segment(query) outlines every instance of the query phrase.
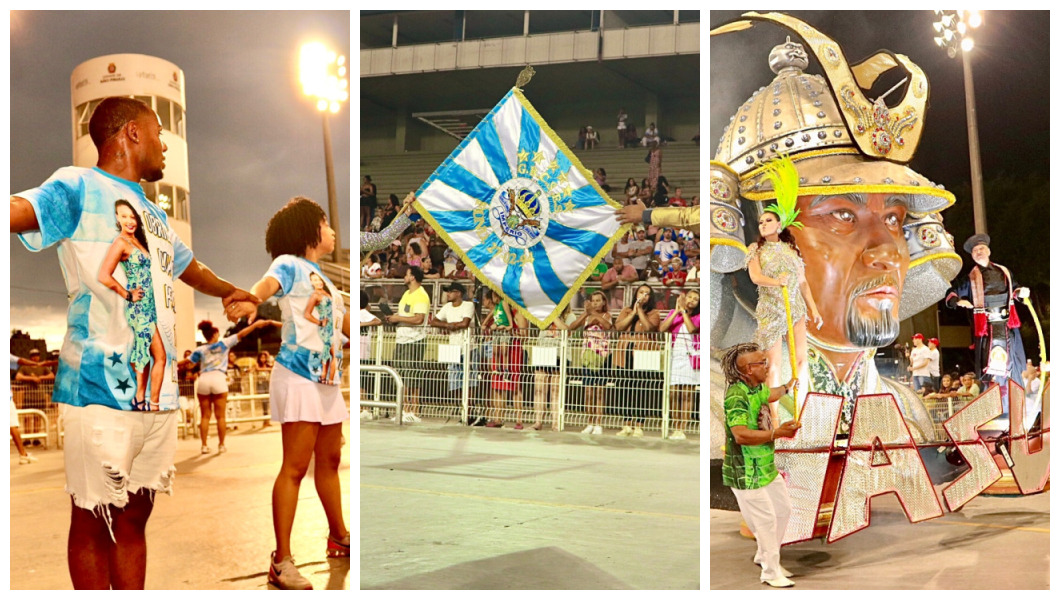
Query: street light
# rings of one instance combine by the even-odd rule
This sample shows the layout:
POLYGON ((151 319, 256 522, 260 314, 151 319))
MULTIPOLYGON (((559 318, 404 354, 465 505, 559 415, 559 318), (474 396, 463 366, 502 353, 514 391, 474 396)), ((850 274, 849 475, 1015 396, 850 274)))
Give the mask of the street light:
POLYGON ((969 56, 969 52, 974 48, 974 39, 968 34, 982 24, 982 12, 973 10, 954 11, 934 10, 935 14, 939 17, 939 21, 932 24, 933 28, 937 35, 934 40, 939 47, 945 48, 948 56, 954 59, 959 51, 962 57, 965 88, 972 187, 974 224, 976 233, 987 233, 985 207, 983 195, 982 177, 974 93, 974 84, 969 56))
POLYGON ((341 232, 338 207, 335 188, 333 162, 328 114, 338 112, 342 103, 349 99, 346 57, 328 49, 323 43, 311 42, 302 46, 300 53, 300 81, 305 95, 316 99, 316 107, 322 114, 328 198, 331 227, 335 231, 336 243, 333 255, 333 261, 339 264, 341 257, 341 232))

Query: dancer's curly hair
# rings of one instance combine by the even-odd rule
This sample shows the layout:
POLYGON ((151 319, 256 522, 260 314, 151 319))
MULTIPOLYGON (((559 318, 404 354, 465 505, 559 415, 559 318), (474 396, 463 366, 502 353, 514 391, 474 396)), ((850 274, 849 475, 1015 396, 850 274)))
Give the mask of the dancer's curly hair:
POLYGON ((740 355, 761 351, 760 347, 754 343, 741 343, 728 348, 724 353, 721 359, 721 364, 727 385, 731 385, 739 381, 743 381, 743 375, 739 370, 737 366, 737 360, 740 355))

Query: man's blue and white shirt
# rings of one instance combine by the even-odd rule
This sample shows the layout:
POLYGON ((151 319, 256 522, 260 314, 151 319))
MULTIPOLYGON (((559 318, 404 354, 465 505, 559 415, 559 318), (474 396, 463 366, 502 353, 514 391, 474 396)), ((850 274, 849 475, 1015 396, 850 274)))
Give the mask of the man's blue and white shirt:
MULTIPOLYGON (((122 198, 132 205, 143 224, 148 243, 157 316, 157 326, 167 356, 160 397, 160 410, 171 410, 179 407, 176 365, 174 282, 192 261, 193 254, 169 226, 166 213, 147 199, 138 183, 119 178, 96 168, 65 167, 57 171, 39 187, 15 194, 29 201, 37 218, 39 230, 20 234, 19 238, 28 249, 35 252, 56 245, 69 299, 67 331, 59 358, 53 401, 77 406, 102 405, 121 410, 131 410, 138 381, 129 360, 135 337, 124 315, 126 300, 99 282, 99 271, 108 250, 118 234, 114 203, 122 198)), ((113 278, 124 286, 127 282, 123 268, 116 268, 113 278)))

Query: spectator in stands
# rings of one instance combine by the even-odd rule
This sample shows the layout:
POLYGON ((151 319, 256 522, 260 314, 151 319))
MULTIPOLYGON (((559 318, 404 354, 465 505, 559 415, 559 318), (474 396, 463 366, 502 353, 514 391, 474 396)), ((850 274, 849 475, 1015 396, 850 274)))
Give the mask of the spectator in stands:
POLYGON ((602 278, 609 268, 603 260, 600 260, 583 285, 583 293, 587 296, 596 291, 600 291, 602 278))
POLYGON ((700 200, 698 195, 694 195, 692 198, 690 205, 692 207, 698 207, 700 204, 700 200))
POLYGON ((1034 365, 1031 359, 1027 359, 1025 369, 1022 373, 1025 389, 1024 418, 1024 426, 1025 430, 1035 429, 1040 428, 1040 422, 1042 406, 1041 391, 1042 382, 1038 368, 1034 365))
POLYGON ((421 418, 415 414, 418 407, 421 382, 425 375, 424 369, 427 329, 427 318, 430 308, 430 298, 422 286, 424 274, 420 267, 410 266, 404 278, 407 289, 400 300, 398 313, 385 317, 388 323, 397 324, 395 345, 395 363, 405 382, 406 400, 402 415, 394 417, 400 418, 405 422, 420 422, 421 418))
POLYGON ((457 253, 452 248, 446 247, 443 254, 442 265, 443 263, 443 277, 451 278, 453 273, 456 271, 457 265, 460 262, 457 253))
POLYGON ((651 283, 660 283, 663 277, 663 273, 660 267, 660 264, 657 258, 651 258, 645 270, 644 281, 651 283))
POLYGON ((406 262, 411 267, 423 267, 423 261, 427 254, 420 238, 417 238, 416 241, 410 241, 408 244, 406 254, 406 262))
POLYGON ((635 125, 632 121, 629 121, 626 133, 626 137, 625 144, 627 146, 631 145, 636 146, 640 141, 638 134, 637 129, 635 125))
POLYGON ((930 375, 934 382, 936 389, 940 389, 940 361, 939 340, 936 338, 932 338, 928 340, 929 356, 930 359, 929 366, 930 375))
POLYGON ((686 280, 686 284, 700 284, 699 273, 700 256, 693 256, 688 259, 689 266, 686 280))
POLYGON ((628 265, 630 257, 630 243, 634 238, 631 234, 630 230, 627 230, 613 247, 611 253, 614 258, 623 258, 628 265))
POLYGON ((682 196, 682 188, 678 187, 674 189, 675 191, 673 196, 669 198, 668 205, 672 207, 684 207, 689 206, 687 202, 682 196))
POLYGON ((970 400, 980 396, 980 387, 976 381, 975 373, 970 371, 961 376, 961 385, 958 389, 957 394, 957 398, 964 400, 970 400))
POLYGON ((685 284, 688 274, 684 269, 682 261, 679 257, 674 257, 671 261, 662 281, 664 285, 681 287, 685 284))
POLYGON ((699 242, 695 234, 687 230, 680 230, 678 233, 678 239, 684 241, 681 245, 683 254, 687 260, 700 255, 700 249, 699 242))
MULTIPOLYGON (((449 345, 463 348, 465 332, 474 322, 474 304, 464 300, 465 293, 463 285, 453 282, 444 288, 446 295, 446 302, 429 321, 430 325, 449 333, 449 345)), ((448 390, 454 402, 454 406, 459 407, 462 390, 463 366, 462 349, 460 360, 448 363, 448 390)))
POLYGON ((393 193, 389 195, 387 204, 383 207, 383 215, 381 223, 383 229, 389 226, 400 210, 400 203, 397 195, 393 193))
POLYGON ((456 268, 450 277, 453 279, 457 279, 462 280, 467 279, 471 279, 471 276, 465 265, 463 261, 458 260, 456 264, 456 268))
POLYGON ((654 244, 651 240, 647 239, 646 232, 642 226, 636 229, 635 239, 630 242, 629 259, 632 265, 637 271, 642 281, 646 276, 646 271, 649 262, 654 251, 654 244))
POLYGON ((674 430, 668 438, 672 440, 686 440, 684 431, 689 426, 693 402, 693 395, 700 382, 700 317, 699 313, 700 295, 697 290, 690 290, 678 297, 675 309, 671 311, 659 326, 659 332, 671 332, 672 351, 670 384, 673 388, 675 400, 674 423, 674 430))
POLYGON ((362 268, 361 272, 362 278, 373 279, 383 278, 384 274, 380 261, 379 254, 377 253, 370 256, 362 268))
MULTIPOLYGON (((362 289, 360 293, 360 311, 359 316, 360 340, 360 347, 359 358, 361 362, 371 362, 371 340, 373 333, 369 328, 382 325, 382 321, 368 310, 369 302, 369 297, 366 291, 362 289)), ((368 392, 371 379, 371 375, 363 372, 360 376, 360 394, 362 402, 369 399, 368 392)), ((360 412, 360 420, 370 420, 374 419, 374 413, 366 407, 360 412)))
POLYGON ((653 187, 649 185, 645 185, 641 187, 638 200, 642 204, 647 205, 651 205, 653 197, 655 192, 653 187))
POLYGON ((657 179, 653 194, 654 206, 660 207, 664 207, 668 205, 668 199, 670 192, 670 186, 665 176, 660 175, 657 179))
POLYGON ((589 150, 594 149, 597 145, 598 141, 598 137, 592 126, 586 126, 585 139, 585 149, 589 150))
POLYGON ((607 182, 607 176, 605 168, 598 168, 594 170, 594 179, 598 186, 602 189, 607 192, 611 192, 611 186, 607 182))
POLYGON ((912 385, 913 389, 918 391, 924 389, 926 383, 931 380, 929 365, 931 360, 930 351, 924 344, 924 336, 920 333, 915 333, 912 339, 914 346, 910 353, 910 365, 907 369, 912 373, 913 380, 912 385))
POLYGON ((607 271, 601 278, 601 290, 609 290, 615 287, 620 283, 628 283, 638 281, 639 277, 635 269, 622 258, 615 256, 612 268, 607 271))
MULTIPOLYGON (((952 374, 947 373, 941 377, 941 385, 937 392, 928 394, 924 396, 924 400, 945 400, 958 397, 959 379, 956 373, 952 374)), ((927 403, 930 407, 931 403, 927 403)))
POLYGON ((576 149, 581 150, 585 149, 588 128, 586 126, 582 126, 579 130, 576 145, 576 149))
POLYGON ((618 148, 624 148, 627 140, 627 135, 628 115, 624 108, 620 108, 617 119, 618 119, 617 127, 618 143, 618 148))
POLYGON ((395 259, 391 259, 391 265, 386 274, 386 278, 393 279, 404 279, 408 271, 409 267, 406 262, 405 254, 399 254, 395 259))
POLYGON ((432 259, 428 256, 423 258, 421 267, 424 272, 424 279, 440 279, 442 276, 439 269, 434 267, 432 259))
POLYGON ((584 345, 580 354, 579 365, 582 369, 585 403, 588 424, 580 433, 598 435, 603 433, 602 424, 606 388, 611 375, 610 344, 607 331, 613 328, 611 317, 607 310, 607 298, 602 292, 596 291, 590 295, 584 313, 570 325, 571 330, 584 328, 583 339, 584 345))
POLYGON ((636 183, 634 178, 630 177, 627 181, 625 187, 624 192, 626 196, 626 202, 627 204, 639 196, 640 187, 636 183))
POLYGON ((615 330, 625 332, 619 339, 616 352, 616 374, 618 374, 618 393, 624 400, 619 403, 627 412, 622 429, 617 435, 621 437, 642 437, 644 416, 650 408, 649 399, 656 395, 659 385, 648 385, 648 389, 635 389, 644 386, 643 375, 632 376, 634 366, 633 361, 634 351, 657 351, 662 350, 654 339, 660 323, 660 317, 654 307, 654 293, 652 287, 642 284, 637 289, 632 303, 620 312, 615 322, 615 330))
POLYGON ((646 130, 641 140, 641 146, 647 147, 653 144, 658 145, 661 141, 658 130, 655 123, 651 122, 646 130))
POLYGON ((542 430, 545 417, 546 406, 548 406, 553 430, 558 432, 557 414, 556 405, 559 398, 559 363, 558 350, 561 340, 561 330, 567 330, 576 319, 571 308, 571 304, 567 304, 560 316, 551 323, 549 327, 540 330, 537 343, 537 348, 557 348, 556 364, 551 366, 541 366, 535 365, 533 376, 534 410, 534 423, 530 428, 536 430, 542 430))
POLYGON ((377 206, 376 186, 372 181, 370 175, 364 175, 362 179, 362 184, 360 190, 360 224, 362 229, 366 227, 370 222, 377 206))
POLYGON ((679 257, 680 247, 678 243, 673 240, 673 229, 665 229, 662 233, 662 239, 657 242, 654 249, 654 253, 661 265, 668 265, 673 258, 679 257))
POLYGON ((27 383, 35 386, 41 384, 54 382, 55 376, 50 368, 39 364, 41 356, 39 349, 34 348, 29 351, 29 358, 30 364, 23 364, 19 366, 16 374, 15 381, 19 383, 27 383))

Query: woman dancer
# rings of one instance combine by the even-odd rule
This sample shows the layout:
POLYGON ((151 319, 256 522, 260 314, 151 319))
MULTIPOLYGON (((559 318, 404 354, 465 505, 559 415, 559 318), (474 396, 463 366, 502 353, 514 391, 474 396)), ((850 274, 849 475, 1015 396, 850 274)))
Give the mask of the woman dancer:
MULTIPOLYGON (((310 357, 321 350, 302 345, 321 338, 316 330, 322 327, 332 328, 331 340, 341 333, 349 337, 350 318, 341 299, 332 303, 333 316, 323 325, 316 325, 305 318, 305 307, 315 290, 310 280, 311 273, 319 276, 334 299, 339 297, 336 289, 321 272, 317 261, 334 251, 335 233, 328 225, 325 211, 309 198, 295 197, 269 219, 265 237, 266 249, 274 259, 266 275, 253 286, 252 293, 262 300, 278 295, 283 321, 281 350, 276 357, 270 384, 272 420, 281 423, 283 454, 282 465, 272 491, 273 520, 276 543, 269 569, 268 582, 283 589, 312 589, 311 583, 299 573, 291 556, 291 535, 301 482, 315 456, 314 482, 329 525, 327 552, 328 557, 349 557, 350 538, 343 516, 342 494, 338 474, 341 457, 342 425, 350 416, 340 390, 341 370, 334 370, 332 379, 321 382, 322 374, 312 370, 310 357)), ((340 363, 342 355, 336 355, 335 362, 340 363)))
POLYGON ((207 441, 211 415, 216 415, 218 436, 218 453, 226 452, 225 442, 226 426, 226 406, 228 390, 227 370, 230 350, 251 332, 267 326, 281 326, 280 321, 260 320, 219 341, 219 330, 209 321, 200 322, 198 327, 207 343, 196 348, 189 358, 191 362, 200 365, 200 374, 195 385, 201 412, 200 435, 202 443, 201 454, 209 454, 207 441))
POLYGON ((113 241, 105 256, 98 274, 98 281, 125 299, 125 318, 134 335, 133 347, 130 353, 129 362, 133 367, 137 377, 137 388, 132 404, 134 410, 158 410, 162 379, 166 363, 166 352, 157 327, 157 317, 151 271, 151 259, 143 224, 131 203, 123 199, 115 201, 115 213, 119 235, 113 241), (123 287, 113 276, 119 262, 123 265, 127 280, 127 287, 123 287), (145 401, 150 369, 151 395, 150 405, 145 401))
MULTIPOLYGON (((759 219, 759 240, 748 248, 747 268, 751 279, 759 288, 759 298, 756 310, 758 326, 752 341, 765 351, 769 364, 768 386, 776 387, 782 385, 781 343, 787 336, 787 319, 782 287, 788 287, 797 362, 797 369, 801 372, 806 356, 806 313, 819 329, 823 323, 805 278, 804 262, 789 227, 803 227, 796 219, 799 211, 794 208, 798 194, 798 174, 790 159, 784 158, 768 163, 766 172, 777 193, 777 203, 767 207, 759 219)), ((791 378, 797 378, 799 373, 792 373, 791 378)))

